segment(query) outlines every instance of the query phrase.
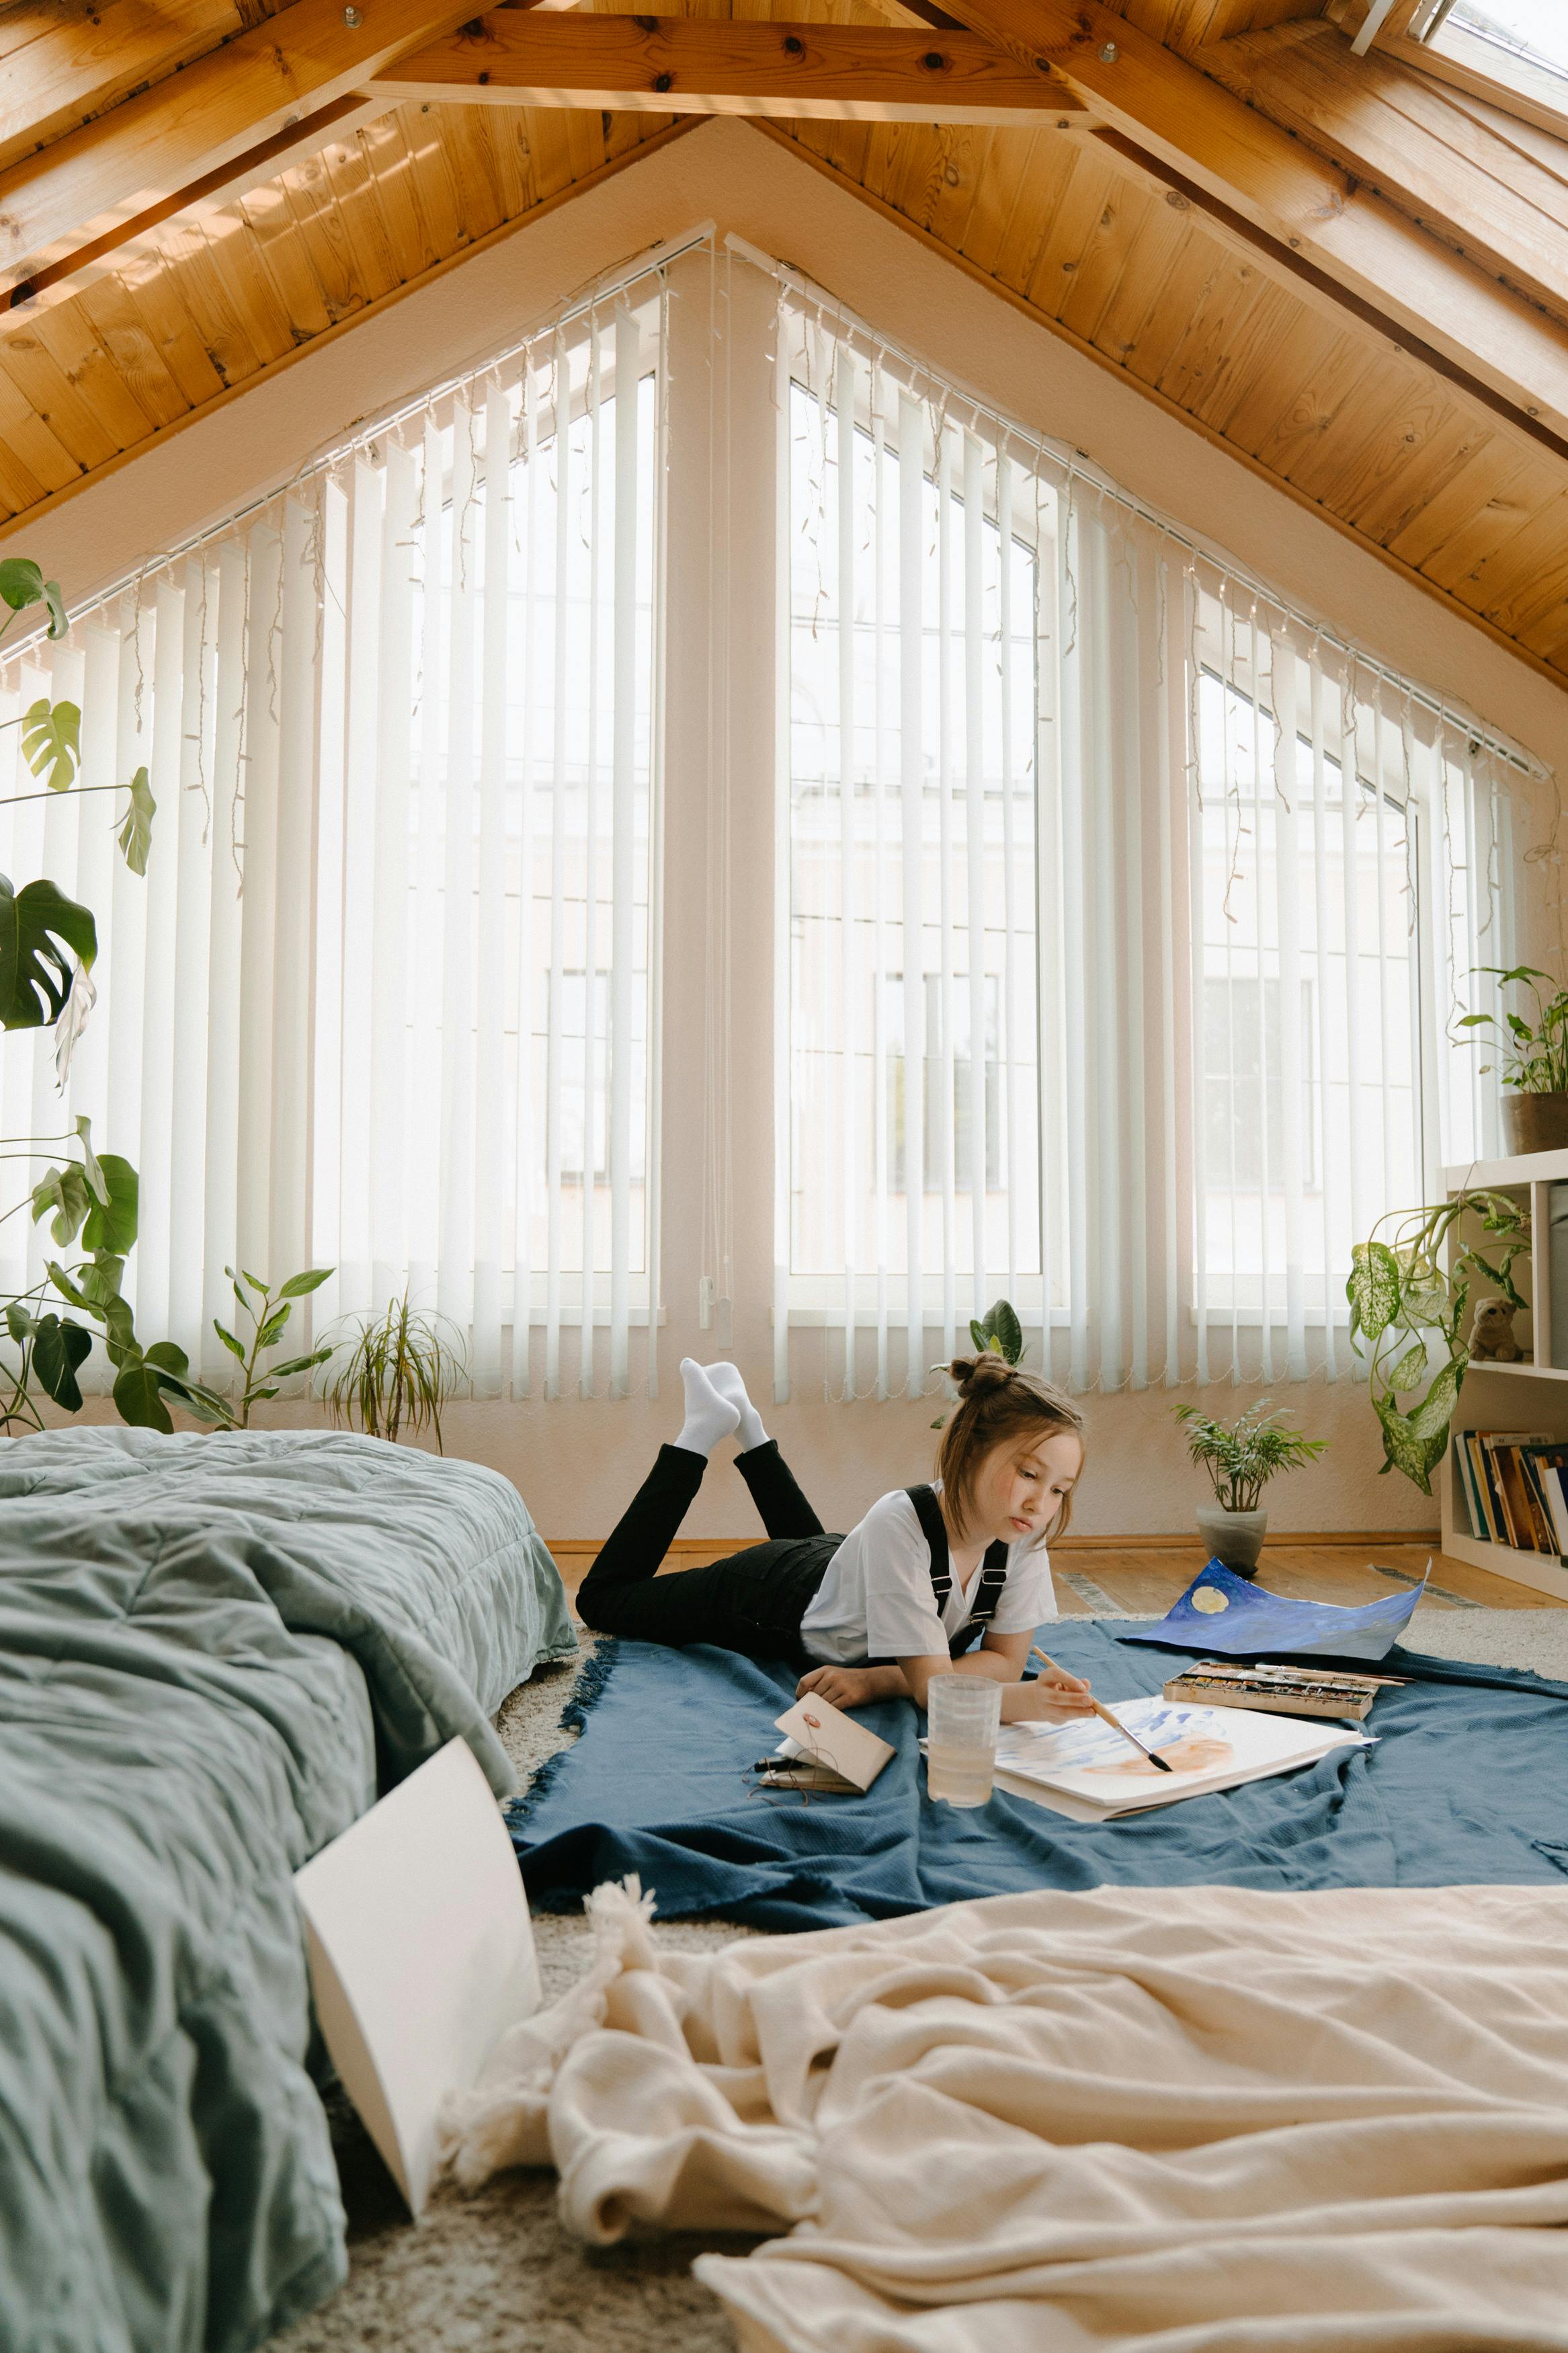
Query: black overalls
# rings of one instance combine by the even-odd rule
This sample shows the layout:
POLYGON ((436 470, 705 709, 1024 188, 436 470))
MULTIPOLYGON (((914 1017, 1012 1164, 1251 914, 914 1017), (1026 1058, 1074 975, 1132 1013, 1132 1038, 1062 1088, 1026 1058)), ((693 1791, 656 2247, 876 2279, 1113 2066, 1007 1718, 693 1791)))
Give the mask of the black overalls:
MULTIPOLYGON (((657 1573, 700 1487, 708 1458, 674 1446, 663 1446, 653 1470, 597 1557, 576 1597, 584 1622, 599 1631, 679 1646, 707 1642, 760 1659, 789 1659, 801 1672, 819 1663, 804 1653, 799 1637, 802 1620, 844 1537, 826 1532, 779 1452, 774 1440, 736 1457, 770 1540, 706 1566, 659 1577, 657 1573)), ((968 1621, 949 1639, 952 1657, 965 1651, 992 1620, 1005 1581, 1009 1547, 998 1540, 984 1556, 968 1621)), ((929 1546, 933 1595, 939 1616, 952 1588, 949 1545, 938 1499, 930 1484, 907 1489, 929 1546)))

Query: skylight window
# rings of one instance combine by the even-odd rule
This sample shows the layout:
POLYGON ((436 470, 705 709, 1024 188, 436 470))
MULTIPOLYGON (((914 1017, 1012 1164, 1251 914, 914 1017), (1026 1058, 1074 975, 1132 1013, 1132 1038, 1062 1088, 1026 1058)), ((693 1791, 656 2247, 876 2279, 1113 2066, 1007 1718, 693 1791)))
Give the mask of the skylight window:
POLYGON ((1422 0, 1409 30, 1436 54, 1559 116, 1568 116, 1568 8, 1562 0, 1422 0))

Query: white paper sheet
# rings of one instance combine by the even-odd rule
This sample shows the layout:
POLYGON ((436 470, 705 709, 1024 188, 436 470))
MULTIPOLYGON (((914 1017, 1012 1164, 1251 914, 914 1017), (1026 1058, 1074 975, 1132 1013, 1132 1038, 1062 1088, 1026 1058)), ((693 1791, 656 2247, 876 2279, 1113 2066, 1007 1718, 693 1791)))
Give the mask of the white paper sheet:
POLYGON ((1368 1735, 1333 1722, 1288 1717, 1256 1710, 1202 1708, 1152 1695, 1113 1704, 1111 1710, 1146 1746, 1171 1754, 1178 1768, 1165 1774, 1141 1761, 1131 1748, 1099 1719, 1059 1726, 1021 1724, 1004 1725, 998 1743, 997 1777, 1017 1794, 1033 1795, 1079 1820, 1099 1819, 1228 1788, 1314 1761, 1340 1745, 1369 1745, 1368 1735), (1183 1768, 1183 1751, 1193 1760, 1183 1768))
POLYGON ((470 2087, 500 2034, 537 2008, 541 1990, 527 1902, 511 1841, 487 1779, 465 1742, 456 1738, 296 1873, 317 2014, 332 2063, 417 2221, 426 2200, 432 2172, 437 2108, 447 2091, 470 2087))

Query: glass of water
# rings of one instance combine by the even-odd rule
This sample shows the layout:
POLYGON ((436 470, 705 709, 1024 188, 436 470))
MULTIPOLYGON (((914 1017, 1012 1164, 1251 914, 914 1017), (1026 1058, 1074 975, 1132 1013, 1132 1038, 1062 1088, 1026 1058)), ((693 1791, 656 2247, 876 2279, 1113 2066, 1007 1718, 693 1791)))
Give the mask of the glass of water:
POLYGON ((932 1677, 928 1685, 928 1794, 962 1809, 984 1805, 992 1795, 1000 1711, 1001 1685, 991 1678, 952 1672, 932 1677))

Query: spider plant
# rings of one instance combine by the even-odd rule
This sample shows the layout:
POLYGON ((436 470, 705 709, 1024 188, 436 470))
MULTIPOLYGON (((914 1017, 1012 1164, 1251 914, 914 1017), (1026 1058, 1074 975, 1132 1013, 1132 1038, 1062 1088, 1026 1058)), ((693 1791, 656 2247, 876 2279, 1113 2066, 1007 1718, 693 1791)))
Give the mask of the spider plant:
POLYGON ((383 1314, 349 1320, 335 1354, 342 1359, 324 1388, 324 1402, 332 1421, 396 1443, 401 1431, 414 1437, 429 1429, 438 1451, 443 1451, 442 1409, 468 1380, 468 1359, 461 1335, 447 1319, 411 1309, 406 1292, 391 1299, 383 1314))

